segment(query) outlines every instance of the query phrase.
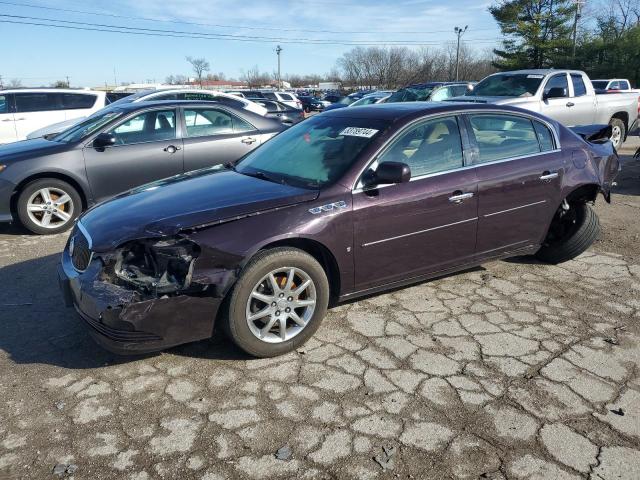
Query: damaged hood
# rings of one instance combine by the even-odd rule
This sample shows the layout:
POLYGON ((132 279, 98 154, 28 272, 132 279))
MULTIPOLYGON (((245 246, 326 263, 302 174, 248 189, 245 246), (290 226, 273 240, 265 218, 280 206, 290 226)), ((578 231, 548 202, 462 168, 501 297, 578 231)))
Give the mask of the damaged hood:
POLYGON ((230 170, 218 170, 206 169, 181 175, 145 185, 100 204, 86 212, 79 220, 92 238, 92 250, 102 252, 111 250, 125 242, 136 239, 177 234, 180 230, 213 224, 299 203, 314 200, 318 195, 318 191, 284 185, 240 174, 230 170))

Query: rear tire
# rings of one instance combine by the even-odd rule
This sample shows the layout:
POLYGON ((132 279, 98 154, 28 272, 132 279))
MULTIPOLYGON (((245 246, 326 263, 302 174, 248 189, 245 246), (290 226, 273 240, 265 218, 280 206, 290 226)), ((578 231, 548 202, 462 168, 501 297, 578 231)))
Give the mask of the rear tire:
POLYGON ((571 205, 569 211, 564 212, 565 219, 561 217, 562 208, 555 216, 544 244, 536 254, 537 258, 547 263, 556 264, 568 261, 578 256, 587 250, 597 238, 600 232, 599 219, 593 210, 585 203, 571 205))
POLYGON ((249 354, 258 357, 271 357, 281 355, 296 349, 302 345, 314 334, 326 314, 329 298, 329 285, 325 271, 315 258, 303 251, 295 248, 283 247, 259 252, 243 270, 227 299, 225 311, 221 319, 223 328, 236 345, 249 354), (269 276, 274 278, 278 288, 273 288, 269 276), (289 277, 292 270, 294 274, 289 288, 289 277), (298 302, 314 306, 296 306, 298 302), (304 283, 309 286, 297 293, 298 289, 302 289, 304 283), (250 321, 250 316, 257 318, 250 321), (297 321, 292 320, 294 314, 297 321))
POLYGON ((609 123, 612 128, 612 133, 611 140, 617 150, 621 147, 624 142, 626 133, 626 129, 625 125, 623 121, 617 118, 612 118, 609 123))
POLYGON ((36 234, 56 234, 67 230, 72 227, 75 221, 82 211, 82 200, 76 189, 66 182, 53 178, 46 178, 33 181, 26 185, 19 194, 16 207, 20 223, 27 229, 36 234))

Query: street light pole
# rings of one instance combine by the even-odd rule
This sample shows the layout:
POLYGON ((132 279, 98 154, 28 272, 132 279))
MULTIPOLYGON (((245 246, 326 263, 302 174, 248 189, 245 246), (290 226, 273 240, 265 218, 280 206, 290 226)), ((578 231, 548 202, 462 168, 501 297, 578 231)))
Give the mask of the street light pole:
POLYGON ((282 90, 281 73, 281 66, 280 55, 283 49, 282 49, 280 45, 278 45, 276 49, 276 51, 278 59, 278 90, 282 90))
POLYGON ((572 55, 572 59, 575 60, 576 51, 577 35, 577 28, 578 22, 581 16, 581 8, 584 3, 586 3, 586 0, 574 0, 576 6, 576 10, 574 19, 573 32, 573 42, 572 55))
POLYGON ((456 59, 455 76, 455 80, 458 81, 459 79, 459 61, 460 45, 460 41, 461 37, 466 31, 468 27, 468 25, 466 25, 463 29, 459 27, 455 26, 454 31, 457 36, 457 48, 456 59))

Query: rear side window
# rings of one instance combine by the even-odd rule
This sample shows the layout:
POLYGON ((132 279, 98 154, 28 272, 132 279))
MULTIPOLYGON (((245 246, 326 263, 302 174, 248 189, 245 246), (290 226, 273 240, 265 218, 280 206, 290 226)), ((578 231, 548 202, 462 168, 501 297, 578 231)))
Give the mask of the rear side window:
POLYGON ((586 95, 586 88, 583 80, 582 75, 576 74, 571 74, 571 78, 575 97, 586 95))
POLYGON ((62 104, 64 109, 89 109, 94 107, 98 96, 85 94, 80 94, 62 93, 62 104))
POLYGON ((553 136, 551 132, 547 126, 537 121, 533 121, 534 127, 541 151, 543 152, 553 150, 555 147, 553 136))
POLYGON ((489 162, 539 153, 540 147, 532 121, 527 118, 510 115, 490 114, 470 115, 470 122, 479 150, 479 163, 489 162))
POLYGON ((217 109, 185 109, 185 124, 188 137, 198 137, 218 135, 227 135, 247 131, 255 130, 254 127, 243 120, 228 113, 217 109))
POLYGON ((387 162, 402 162, 410 166, 412 178, 428 174, 452 170, 463 166, 463 156, 459 128, 455 117, 447 117, 427 121, 412 128, 400 136, 378 160, 378 163, 387 162))
POLYGON ((551 88, 561 88, 565 89, 565 96, 569 95, 568 94, 568 89, 567 74, 559 74, 550 78, 546 85, 544 89, 544 94, 548 94, 551 88))
POLYGON ((7 113, 8 113, 9 109, 8 101, 8 97, 3 95, 0 95, 0 114, 7 113))
POLYGON ((274 92, 264 92, 263 95, 263 97, 271 100, 276 100, 278 99, 274 92))
MULTIPOLYGON (((179 95, 175 93, 167 93, 162 95, 154 96, 153 95, 152 100, 178 100, 179 98, 179 95)), ((180 99, 184 99, 182 98, 180 98, 180 99)))
POLYGON ((282 100, 287 101, 293 101, 294 99, 290 94, 282 93, 279 94, 279 95, 282 100))
POLYGON ((626 90, 630 89, 630 87, 629 82, 625 80, 626 81, 620 81, 620 88, 624 90, 626 90))
POLYGON ((15 93, 16 112, 34 112, 59 110, 63 109, 59 94, 53 93, 31 92, 33 93, 24 92, 24 93, 15 93))
POLYGON ((226 97, 222 96, 215 96, 213 99, 221 104, 229 106, 235 108, 240 109, 244 108, 245 104, 245 103, 240 100, 226 97))

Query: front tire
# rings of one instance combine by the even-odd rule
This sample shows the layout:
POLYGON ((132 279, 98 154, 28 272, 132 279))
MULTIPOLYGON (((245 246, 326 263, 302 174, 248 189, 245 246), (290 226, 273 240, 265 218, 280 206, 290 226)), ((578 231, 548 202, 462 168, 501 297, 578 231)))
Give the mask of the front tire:
POLYGON ((610 126, 611 124, 612 130, 611 140, 617 151, 621 147, 624 142, 626 133, 626 128, 625 123, 621 120, 617 118, 612 118, 609 123, 610 126))
POLYGON ((226 316, 222 318, 225 331, 236 345, 249 354, 258 357, 271 357, 284 354, 301 346, 314 334, 326 314, 329 298, 329 285, 324 269, 313 257, 301 250, 293 248, 276 248, 258 253, 243 270, 228 299, 226 316))
POLYGON ((578 256, 587 250, 594 242, 600 233, 599 220, 595 212, 585 203, 571 205, 567 212, 561 208, 555 216, 544 244, 536 254, 537 258, 547 263, 556 264, 568 261, 578 256))
POLYGON ((53 178, 37 179, 26 185, 19 194, 16 207, 20 223, 31 232, 38 234, 56 234, 67 230, 72 227, 75 220, 80 214, 82 210, 82 201, 76 189, 66 182, 53 178))

